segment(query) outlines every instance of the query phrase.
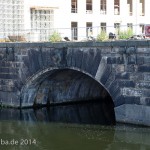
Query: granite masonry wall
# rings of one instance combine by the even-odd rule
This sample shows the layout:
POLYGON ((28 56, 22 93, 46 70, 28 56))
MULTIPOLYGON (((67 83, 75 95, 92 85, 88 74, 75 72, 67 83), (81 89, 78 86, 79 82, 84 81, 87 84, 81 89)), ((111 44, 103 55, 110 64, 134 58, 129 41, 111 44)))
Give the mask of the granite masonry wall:
POLYGON ((133 41, 122 41, 100 42, 76 42, 46 43, 0 43, 0 102, 1 106, 14 107, 27 107, 39 105, 56 104, 89 100, 95 100, 99 99, 103 102, 108 102, 108 111, 112 111, 111 109, 112 105, 114 108, 116 119, 119 122, 138 124, 150 126, 150 40, 135 40, 133 41))

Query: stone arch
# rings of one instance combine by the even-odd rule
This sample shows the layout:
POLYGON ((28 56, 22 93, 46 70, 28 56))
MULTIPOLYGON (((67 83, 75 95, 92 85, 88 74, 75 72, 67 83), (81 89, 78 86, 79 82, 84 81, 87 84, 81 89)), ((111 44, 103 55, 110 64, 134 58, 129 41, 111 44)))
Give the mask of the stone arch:
POLYGON ((68 67, 63 68, 51 67, 40 71, 28 78, 25 85, 22 89, 21 94, 21 107, 42 106, 46 105, 71 103, 82 102, 86 102, 91 100, 96 101, 100 99, 103 105, 103 107, 106 111, 106 116, 108 111, 109 111, 108 115, 111 112, 115 119, 114 109, 114 105, 111 96, 101 83, 98 82, 93 76, 86 72, 77 68, 66 68, 68 67), (67 91, 69 90, 70 92, 67 91))
POLYGON ((51 75, 56 71, 61 70, 68 70, 66 69, 79 72, 87 76, 88 76, 96 82, 105 89, 107 93, 111 96, 111 95, 108 89, 98 80, 93 76, 87 72, 78 68, 74 67, 60 67, 62 68, 56 67, 50 67, 45 69, 44 69, 37 72, 31 76, 27 78, 25 83, 21 90, 21 97, 22 101, 24 99, 24 95, 26 92, 28 90, 37 85, 38 85, 38 83, 42 82, 46 78, 51 75))

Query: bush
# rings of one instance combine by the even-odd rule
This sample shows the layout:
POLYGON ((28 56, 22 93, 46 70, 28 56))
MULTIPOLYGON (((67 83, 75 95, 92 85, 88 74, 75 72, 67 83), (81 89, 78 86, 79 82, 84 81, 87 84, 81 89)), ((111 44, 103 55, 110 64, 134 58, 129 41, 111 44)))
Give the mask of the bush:
POLYGON ((133 32, 132 28, 128 28, 128 29, 123 31, 119 31, 119 39, 127 39, 131 37, 132 35, 133 37, 133 32))
POLYGON ((106 31, 102 30, 101 31, 97 36, 97 41, 104 41, 108 40, 108 35, 107 37, 106 31))
POLYGON ((54 31, 50 36, 49 40, 52 42, 58 42, 62 40, 60 33, 59 33, 56 31, 54 31))

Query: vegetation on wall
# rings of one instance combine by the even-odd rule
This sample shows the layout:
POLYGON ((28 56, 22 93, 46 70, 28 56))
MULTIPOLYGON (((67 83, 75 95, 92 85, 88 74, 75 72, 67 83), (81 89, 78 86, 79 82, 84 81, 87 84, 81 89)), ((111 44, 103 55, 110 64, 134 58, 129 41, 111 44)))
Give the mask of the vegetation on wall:
POLYGON ((131 28, 126 29, 128 30, 121 31, 120 29, 118 38, 121 39, 127 39, 131 37, 132 35, 133 37, 133 29, 131 28))
POLYGON ((55 31, 50 35, 49 40, 49 41, 54 42, 58 42, 62 40, 60 33, 59 33, 56 31, 55 31))
POLYGON ((97 36, 97 41, 104 41, 108 40, 108 38, 107 34, 105 30, 101 30, 101 31, 97 36))

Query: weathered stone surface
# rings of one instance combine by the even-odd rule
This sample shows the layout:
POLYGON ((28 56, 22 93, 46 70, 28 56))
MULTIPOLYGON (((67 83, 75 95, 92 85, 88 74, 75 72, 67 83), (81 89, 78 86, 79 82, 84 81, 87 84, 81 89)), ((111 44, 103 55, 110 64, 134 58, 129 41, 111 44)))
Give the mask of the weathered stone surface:
POLYGON ((108 57, 107 59, 107 63, 110 64, 123 64, 123 57, 121 56, 118 56, 114 57, 108 57))
POLYGON ((143 90, 139 89, 129 88, 122 88, 122 95, 127 96, 139 96, 139 97, 143 95, 143 90))
POLYGON ((120 73, 116 72, 115 75, 116 77, 114 78, 119 79, 129 79, 130 74, 126 72, 121 72, 123 73, 118 72, 120 73))
POLYGON ((126 53, 129 54, 135 54, 136 52, 136 48, 134 47, 129 47, 126 49, 126 53))
POLYGON ((137 62, 136 56, 137 55, 133 54, 129 56, 128 59, 128 64, 136 64, 137 62))
POLYGON ((48 103, 62 103, 92 99, 100 99, 105 102, 114 103, 115 109, 115 113, 117 121, 140 124, 146 125, 150 124, 149 114, 150 108, 150 91, 149 93, 150 85, 150 49, 149 47, 150 41, 131 41, 97 42, 84 42, 40 43, 0 43, 0 101, 2 105, 17 107, 22 106, 44 105, 48 103), (135 108, 138 112, 137 115, 133 114, 135 108), (127 111, 131 112, 132 119, 127 111))
POLYGON ((136 124, 139 125, 145 125, 150 126, 150 111, 149 106, 140 105, 132 104, 126 104, 122 105, 118 107, 115 108, 115 112, 119 115, 116 116, 116 118, 119 122, 130 123, 136 124))
POLYGON ((132 87, 130 88, 135 87, 135 85, 134 81, 128 80, 118 80, 119 87, 132 87))
POLYGON ((150 89, 150 82, 137 82, 136 85, 137 88, 143 88, 150 89))
POLYGON ((144 63, 144 57, 138 56, 137 55, 136 61, 137 65, 143 65, 144 63))
POLYGON ((146 65, 144 65, 138 66, 138 71, 141 72, 150 72, 150 65, 148 64, 146 65))
POLYGON ((137 47, 137 53, 141 53, 141 54, 145 53, 149 53, 150 51, 149 45, 148 47, 146 46, 142 46, 144 47, 137 47))

